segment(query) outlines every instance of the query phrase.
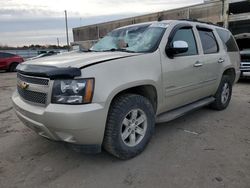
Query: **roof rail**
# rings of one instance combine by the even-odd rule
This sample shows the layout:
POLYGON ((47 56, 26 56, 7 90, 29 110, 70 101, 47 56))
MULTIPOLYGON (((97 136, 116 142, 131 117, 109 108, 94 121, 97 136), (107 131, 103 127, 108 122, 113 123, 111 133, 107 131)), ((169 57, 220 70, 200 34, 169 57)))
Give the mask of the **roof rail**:
POLYGON ((194 22, 207 24, 216 26, 221 27, 223 27, 217 24, 215 24, 211 22, 209 22, 201 21, 197 19, 179 19, 177 20, 183 21, 187 21, 194 22))

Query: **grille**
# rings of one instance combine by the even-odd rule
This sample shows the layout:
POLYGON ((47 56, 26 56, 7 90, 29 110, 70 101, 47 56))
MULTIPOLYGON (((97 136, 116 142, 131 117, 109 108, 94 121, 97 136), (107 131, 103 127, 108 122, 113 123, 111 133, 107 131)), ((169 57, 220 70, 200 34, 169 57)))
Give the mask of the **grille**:
POLYGON ((243 62, 250 62, 250 58, 247 59, 246 57, 245 59, 243 58, 240 60, 243 62))
POLYGON ((241 63, 241 66, 244 67, 250 67, 250 62, 248 63, 241 63))
POLYGON ((17 73, 17 78, 22 81, 29 83, 41 85, 47 85, 49 84, 49 80, 47 79, 38 78, 26 76, 19 73, 17 73))
POLYGON ((24 99, 28 101, 36 103, 45 104, 47 99, 47 94, 45 93, 38 92, 29 90, 25 90, 21 88, 18 86, 17 85, 17 89, 20 96, 24 99))
POLYGON ((250 62, 250 55, 248 53, 247 55, 243 54, 242 56, 241 54, 241 61, 244 62, 250 62))

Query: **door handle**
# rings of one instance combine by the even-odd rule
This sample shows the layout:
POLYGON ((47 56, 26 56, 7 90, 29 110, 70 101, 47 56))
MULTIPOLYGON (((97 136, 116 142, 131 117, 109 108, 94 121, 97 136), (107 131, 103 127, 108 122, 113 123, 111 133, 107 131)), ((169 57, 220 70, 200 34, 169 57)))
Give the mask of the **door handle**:
POLYGON ((221 58, 218 60, 218 63, 223 63, 225 60, 221 58))
POLYGON ((197 67, 201 67, 203 64, 199 61, 198 61, 192 66, 197 67))

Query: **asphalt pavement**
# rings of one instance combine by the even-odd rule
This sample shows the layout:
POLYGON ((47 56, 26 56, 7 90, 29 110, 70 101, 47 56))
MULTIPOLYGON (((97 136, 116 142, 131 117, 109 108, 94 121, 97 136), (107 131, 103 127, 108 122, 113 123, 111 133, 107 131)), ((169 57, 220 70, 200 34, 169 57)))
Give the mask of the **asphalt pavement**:
POLYGON ((250 188, 250 81, 241 82, 236 84, 233 90, 232 100, 228 108, 223 111, 213 111, 208 108, 204 108, 168 123, 157 124, 155 134, 145 151, 137 157, 130 160, 124 161, 119 160, 104 151, 102 153, 93 155, 88 154, 78 153, 64 146, 64 144, 50 141, 39 136, 20 122, 13 111, 10 98, 16 86, 16 73, 0 73, 0 188, 16 187, 31 188, 38 187, 65 188, 84 187, 91 188, 97 187, 107 188, 131 187, 156 188, 160 187, 169 188, 250 188))

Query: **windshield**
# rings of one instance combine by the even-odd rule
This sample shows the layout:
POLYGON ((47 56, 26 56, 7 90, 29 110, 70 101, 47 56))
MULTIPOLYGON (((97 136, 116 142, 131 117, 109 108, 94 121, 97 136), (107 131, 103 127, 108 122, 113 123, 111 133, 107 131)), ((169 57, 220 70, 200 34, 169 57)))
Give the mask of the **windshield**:
POLYGON ((158 24, 160 23, 156 24, 147 25, 133 26, 120 29, 117 29, 111 32, 106 36, 96 43, 90 50, 93 51, 103 52, 104 51, 115 51, 134 52, 138 53, 143 52, 151 52, 155 51, 158 47, 160 41, 168 25, 164 23, 158 24))

